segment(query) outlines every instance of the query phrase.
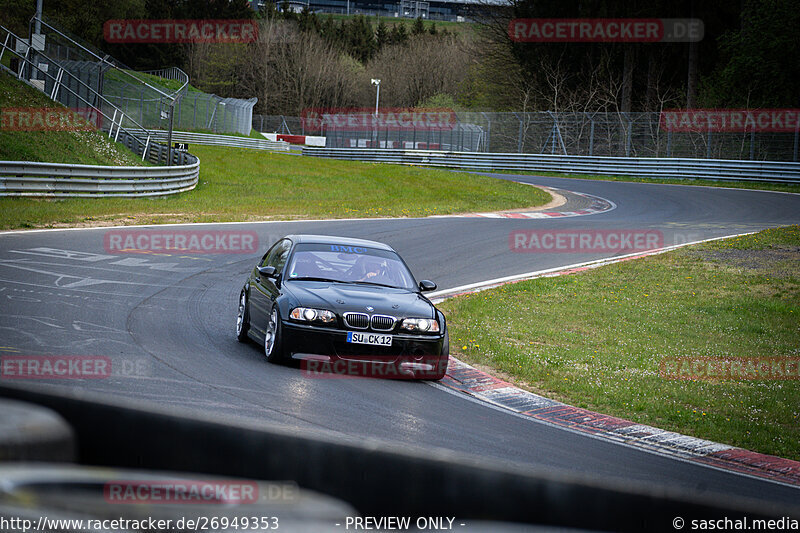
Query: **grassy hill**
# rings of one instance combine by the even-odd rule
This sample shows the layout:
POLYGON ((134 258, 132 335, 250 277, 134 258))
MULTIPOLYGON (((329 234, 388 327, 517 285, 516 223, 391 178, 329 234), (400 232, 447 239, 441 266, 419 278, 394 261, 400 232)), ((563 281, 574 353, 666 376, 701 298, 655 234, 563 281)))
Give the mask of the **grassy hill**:
MULTIPOLYGON (((114 142, 98 131, 10 131, 4 120, 0 129, 0 160, 64 163, 72 163, 100 165, 137 166, 143 165, 142 159, 120 144, 114 142)), ((0 109, 13 108, 63 107, 35 89, 17 80, 12 76, 4 72, 0 72, 0 109)))

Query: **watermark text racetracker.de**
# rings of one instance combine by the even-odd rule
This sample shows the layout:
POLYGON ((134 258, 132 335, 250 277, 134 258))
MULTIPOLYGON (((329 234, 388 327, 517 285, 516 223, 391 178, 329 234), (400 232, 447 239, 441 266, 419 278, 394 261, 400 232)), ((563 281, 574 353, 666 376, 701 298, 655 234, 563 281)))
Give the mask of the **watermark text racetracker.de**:
POLYGON ((658 249, 664 246, 664 237, 661 231, 648 229, 632 230, 623 229, 595 230, 584 229, 582 230, 520 230, 512 231, 509 235, 509 247, 512 252, 521 253, 628 253, 641 252, 658 249))
POLYGON ((133 357, 93 355, 5 355, 0 358, 0 378, 5 379, 33 380, 40 379, 105 379, 113 377, 125 377, 134 378, 152 376, 152 371, 150 361, 140 357, 133 357))
POLYGON ((800 109, 787 108, 779 109, 707 109, 665 110, 661 112, 659 124, 661 129, 668 132, 780 132, 790 133, 794 132, 800 128, 800 109))
POLYGON ((72 109, 61 107, 7 107, 0 109, 0 131, 24 131, 28 132, 37 131, 55 132, 64 131, 94 131, 100 128, 102 121, 102 116, 96 108, 80 108, 72 109))
POLYGON ((358 378, 397 379, 418 379, 433 378, 441 373, 447 362, 440 356, 429 355, 413 356, 404 356, 392 361, 386 361, 386 356, 358 355, 352 355, 345 358, 336 358, 331 360, 326 357, 302 359, 300 364, 303 377, 314 379, 358 378))
POLYGON ((171 253, 194 254, 251 254, 258 251, 259 243, 257 232, 251 231, 229 230, 129 229, 116 229, 105 232, 104 237, 104 248, 107 253, 117 254, 126 253, 171 253))
POLYGON ((422 110, 407 108, 381 108, 377 110, 366 108, 308 108, 301 111, 301 121, 305 130, 317 132, 328 130, 357 131, 372 131, 376 129, 382 131, 451 131, 459 121, 453 109, 448 108, 428 109, 422 110))
POLYGON ((247 19, 239 20, 157 20, 135 19, 106 20, 103 29, 104 40, 110 43, 254 43, 258 37, 258 26, 256 21, 247 19))
POLYGON ((280 483, 260 484, 256 482, 243 480, 205 480, 183 479, 165 479, 163 480, 117 480, 107 482, 104 486, 103 495, 106 502, 114 504, 198 504, 231 505, 251 504, 270 501, 291 501, 297 498, 299 489, 295 483, 280 483))
POLYGON ((537 43, 564 43, 569 42, 580 43, 619 42, 660 43, 671 42, 700 42, 704 35, 704 23, 699 19, 620 18, 517 18, 510 21, 508 28, 508 35, 514 42, 537 43))
POLYGON ((688 357, 664 357, 660 362, 659 371, 662 378, 672 380, 726 380, 741 381, 800 380, 800 357, 688 357))

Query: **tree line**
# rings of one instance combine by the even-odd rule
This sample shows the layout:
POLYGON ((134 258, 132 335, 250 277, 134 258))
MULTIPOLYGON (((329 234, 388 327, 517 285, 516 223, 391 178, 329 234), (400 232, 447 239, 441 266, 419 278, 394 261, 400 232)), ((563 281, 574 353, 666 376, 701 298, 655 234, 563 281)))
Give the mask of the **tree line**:
MULTIPOLYGON (((259 97, 256 113, 296 115, 310 107, 371 107, 376 93, 369 79, 381 78, 381 104, 390 107, 439 106, 491 111, 657 111, 667 108, 720 107, 800 107, 800 41, 795 35, 800 19, 795 0, 636 0, 583 2, 576 0, 511 0, 505 5, 484 5, 478 21, 455 32, 418 19, 408 23, 359 16, 335 17, 303 11, 298 14, 269 3, 267 9, 256 14, 245 0, 120 0, 87 4, 81 0, 65 0, 45 3, 45 14, 73 33, 138 70, 177 65, 189 72, 193 85, 224 97, 259 97), (512 41, 507 30, 514 18, 579 18, 695 18, 703 21, 705 37, 699 43, 525 43, 512 41), (260 30, 258 41, 249 44, 113 45, 103 42, 102 29, 105 20, 128 18, 176 19, 227 18, 257 18, 260 30)), ((35 0, 0 0, 3 23, 20 34, 27 34, 27 20, 34 11, 35 0)))
POLYGON ((195 44, 188 47, 187 68, 193 83, 207 91, 237 97, 257 96, 259 100, 255 111, 264 114, 298 115, 308 108, 369 108, 375 104, 375 89, 369 80, 381 78, 380 104, 385 107, 414 107, 440 95, 450 95, 448 103, 453 104, 466 75, 465 66, 469 63, 471 43, 467 37, 416 20, 409 27, 402 21, 391 25, 362 16, 337 19, 329 16, 320 17, 307 11, 298 13, 271 11, 260 18, 258 42, 236 45, 195 44))

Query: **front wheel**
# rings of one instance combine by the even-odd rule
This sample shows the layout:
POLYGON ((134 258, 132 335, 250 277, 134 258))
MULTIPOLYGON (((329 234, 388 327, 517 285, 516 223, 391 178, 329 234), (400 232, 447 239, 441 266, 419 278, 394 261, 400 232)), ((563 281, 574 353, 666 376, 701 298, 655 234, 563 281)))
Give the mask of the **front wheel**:
POLYGON ((281 324, 277 309, 277 304, 275 304, 270 315, 266 326, 264 338, 264 350, 267 360, 271 363, 280 363, 283 359, 283 352, 281 338, 281 324))
POLYGON ((237 338, 239 342, 247 342, 248 338, 248 331, 250 326, 249 321, 249 314, 246 290, 242 290, 240 296, 237 317, 236 332, 237 338))

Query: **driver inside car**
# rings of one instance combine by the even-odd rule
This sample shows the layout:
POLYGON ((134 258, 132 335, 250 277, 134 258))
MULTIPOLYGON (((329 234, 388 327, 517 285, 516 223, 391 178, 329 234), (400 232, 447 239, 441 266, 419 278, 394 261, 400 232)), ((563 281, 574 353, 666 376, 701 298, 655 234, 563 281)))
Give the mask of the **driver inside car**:
POLYGON ((369 281, 382 275, 382 268, 380 263, 376 261, 369 261, 364 263, 364 273, 359 281, 369 281))
POLYGON ((307 258, 298 258, 295 264, 293 274, 292 272, 292 277, 316 277, 320 276, 318 265, 314 260, 307 258))

